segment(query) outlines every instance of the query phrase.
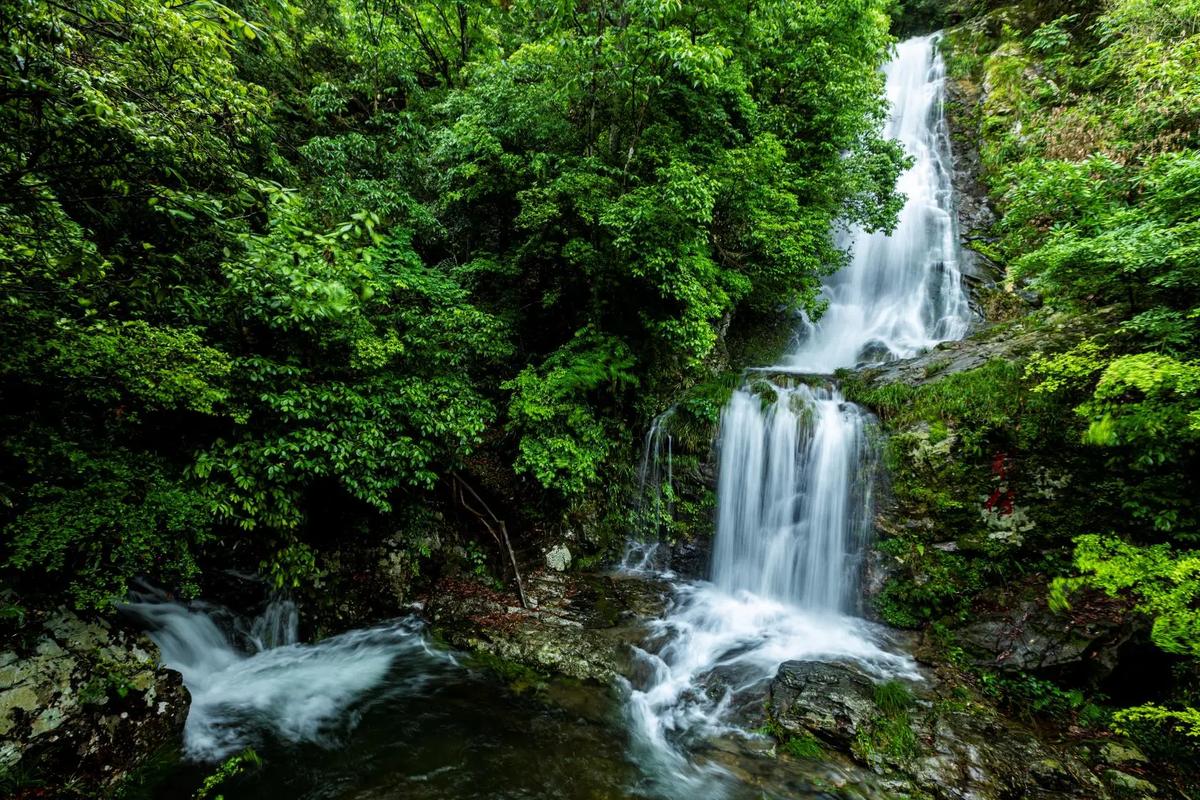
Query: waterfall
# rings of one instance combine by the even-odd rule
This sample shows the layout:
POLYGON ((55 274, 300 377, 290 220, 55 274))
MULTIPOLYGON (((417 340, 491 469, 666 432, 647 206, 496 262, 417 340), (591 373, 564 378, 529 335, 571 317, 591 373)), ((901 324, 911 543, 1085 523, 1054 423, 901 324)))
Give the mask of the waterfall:
POLYGON ((653 623, 645 644, 634 651, 645 678, 629 686, 628 710, 635 755, 641 760, 655 796, 721 798, 736 780, 715 764, 698 765, 686 753, 710 739, 740 732, 732 714, 748 702, 757 703, 763 687, 786 660, 850 660, 877 678, 919 678, 911 659, 888 648, 884 630, 854 615, 862 550, 870 529, 873 458, 870 415, 842 398, 834 388, 757 381, 733 394, 721 417, 716 539, 712 560, 712 581, 676 585, 668 614, 653 623))
POLYGON ((849 611, 854 605, 860 551, 870 524, 870 470, 873 460, 867 433, 867 415, 856 406, 846 403, 834 389, 800 385, 793 388, 772 384, 764 388, 776 396, 771 403, 745 388, 734 393, 723 414, 716 546, 712 566, 713 583, 727 592, 742 590, 812 610, 849 611))
MULTIPOLYGON (((738 731, 733 711, 760 697, 762 689, 786 660, 851 660, 873 676, 920 679, 911 658, 890 648, 886 631, 855 616, 861 555, 870 530, 874 461, 869 413, 843 399, 831 383, 816 387, 781 377, 772 382, 756 379, 734 393, 723 412, 720 429, 716 539, 711 564, 711 581, 677 585, 668 614, 655 623, 644 647, 637 652, 645 677, 629 686, 629 711, 634 745, 656 794, 672 797, 721 797, 735 780, 719 766, 698 764, 686 754, 703 741, 738 731)), ((972 319, 959 271, 960 257, 949 168, 950 150, 943 108, 944 68, 934 35, 903 42, 886 70, 887 95, 892 111, 887 130, 915 160, 898 183, 907 200, 893 234, 850 232, 850 264, 823 287, 829 310, 815 323, 806 320, 794 350, 774 372, 827 375, 841 368, 910 357, 939 342, 964 336, 972 319)))
POLYGON ((944 111, 945 69, 935 35, 900 42, 895 57, 886 68, 886 94, 892 110, 885 135, 900 142, 915 163, 899 177, 897 189, 907 197, 892 235, 853 230, 848 241, 851 263, 829 279, 822 293, 829 306, 816 324, 806 321, 800 333, 798 347, 785 359, 784 367, 801 373, 828 374, 840 368, 913 356, 942 341, 961 338, 970 326, 971 313, 960 270, 961 254, 951 179, 952 169, 949 133, 944 111))
POLYGON ((165 665, 180 672, 192 698, 184 731, 184 751, 191 760, 213 762, 262 742, 266 733, 283 742, 333 744, 355 724, 361 706, 370 701, 401 659, 413 667, 404 679, 387 680, 390 695, 424 681, 454 659, 428 648, 417 623, 410 620, 344 634, 313 644, 300 644, 296 638, 296 606, 284 598, 273 599, 261 615, 249 622, 218 606, 172 602, 159 593, 147 592, 122 607, 122 612, 136 619, 159 648, 165 665))
POLYGON ((660 537, 663 531, 674 518, 673 454, 673 440, 669 430, 669 423, 676 410, 672 406, 654 419, 645 437, 638 477, 638 489, 634 513, 635 535, 628 538, 621 564, 623 570, 636 573, 660 570, 666 568, 666 550, 660 537))
POLYGON ((256 649, 260 651, 298 643, 299 616, 298 608, 294 601, 286 597, 273 597, 268 603, 262 614, 254 618, 250 627, 249 636, 256 649))

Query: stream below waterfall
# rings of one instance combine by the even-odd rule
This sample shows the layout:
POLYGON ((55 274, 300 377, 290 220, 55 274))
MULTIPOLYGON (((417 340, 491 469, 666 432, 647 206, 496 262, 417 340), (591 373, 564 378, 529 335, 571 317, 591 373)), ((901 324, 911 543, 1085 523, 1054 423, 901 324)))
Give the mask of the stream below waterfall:
MULTIPOLYGON (((648 621, 629 676, 614 690, 561 683, 533 695, 516 693, 451 651, 432 646, 416 616, 307 645, 296 640, 294 609, 277 601, 250 623, 214 606, 182 605, 147 596, 128 606, 160 646, 166 664, 182 673, 193 699, 185 734, 185 754, 193 761, 158 790, 161 798, 186 798, 213 764, 252 745, 263 758, 263 767, 221 789, 227 798, 695 798, 828 797, 819 778, 771 777, 765 737, 747 731, 761 715, 763 692, 784 661, 849 660, 875 679, 921 680, 913 661, 889 640, 888 632, 860 617, 859 578, 871 531, 877 444, 872 416, 842 398, 833 382, 819 377, 840 368, 907 357, 967 331, 971 317, 959 270, 959 248, 949 176, 949 143, 942 107, 944 69, 933 36, 902 42, 886 72, 891 114, 888 131, 915 159, 899 183, 908 200, 891 236, 851 231, 845 240, 852 262, 824 288, 830 310, 815 324, 804 321, 792 352, 764 378, 752 376, 733 395, 721 416, 717 530, 708 581, 672 581, 666 613, 648 621)), ((670 484, 670 441, 651 431, 642 471, 670 484)), ((624 580, 654 571, 654 548, 637 549, 624 580)))

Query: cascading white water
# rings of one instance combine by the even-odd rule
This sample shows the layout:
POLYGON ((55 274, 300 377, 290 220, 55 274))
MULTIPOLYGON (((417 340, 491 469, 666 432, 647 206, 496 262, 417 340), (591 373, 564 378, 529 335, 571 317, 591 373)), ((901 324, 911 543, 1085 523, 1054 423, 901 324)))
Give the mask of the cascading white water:
POLYGON ((762 388, 777 397, 770 402, 746 388, 735 392, 724 412, 718 499, 718 534, 712 562, 712 581, 727 593, 745 589, 757 595, 819 611, 847 611, 852 609, 861 547, 870 523, 870 466, 872 461, 866 426, 867 415, 858 407, 845 402, 835 390, 804 385, 789 387, 771 384, 762 388))
POLYGON ((454 659, 428 647, 417 623, 409 621, 351 632, 310 645, 296 642, 296 606, 285 599, 274 599, 246 631, 238 618, 221 608, 204 605, 185 606, 152 593, 122 607, 122 611, 138 619, 159 648, 165 665, 180 672, 192 698, 183 736, 187 757, 201 761, 217 761, 263 740, 266 734, 283 741, 327 743, 355 722, 354 708, 375 688, 384 682, 398 658, 421 662, 402 681, 389 680, 389 693, 404 690, 406 682, 423 682, 454 659))
POLYGON ((886 92, 892 111, 885 135, 900 142, 915 162, 898 180, 898 189, 907 199, 892 235, 854 230, 849 238, 850 264, 829 279, 822 294, 829 306, 817 323, 805 322, 796 348, 782 366, 798 372, 825 374, 861 363, 911 357, 941 341, 961 338, 970 326, 971 312, 960 272, 961 254, 952 187, 950 141, 944 110, 945 67, 934 36, 909 39, 898 45, 895 59, 886 67, 886 92))
MULTIPOLYGON (((725 773, 716 766, 697 766, 687 755, 689 743, 731 731, 730 710, 772 678, 784 661, 846 659, 878 677, 920 678, 910 657, 888 650, 884 631, 854 616, 861 551, 870 526, 873 457, 867 413, 842 398, 834 387, 758 381, 734 393, 721 418, 716 542, 712 559, 712 582, 677 586, 671 610, 655 626, 640 657, 648 677, 630 689, 629 709, 635 742, 659 795, 721 797, 725 773)), ((796 349, 777 372, 828 374, 840 368, 912 356, 940 341, 962 337, 970 324, 970 311, 958 268, 959 252, 949 171, 949 143, 943 111, 944 69, 933 36, 902 42, 887 69, 887 95, 893 109, 888 130, 916 160, 898 184, 908 199, 893 235, 854 233, 850 265, 824 287, 829 311, 815 324, 805 324, 796 349)))
POLYGON ((738 730, 729 714, 764 685, 786 660, 851 660, 876 677, 919 677, 909 657, 888 650, 882 629, 849 614, 854 609, 860 554, 870 525, 873 454, 869 433, 869 416, 830 388, 759 383, 735 392, 722 414, 716 539, 712 562, 712 581, 677 586, 669 613, 653 625, 646 646, 636 651, 647 678, 630 689, 629 709, 635 746, 646 767, 655 794, 670 797, 723 797, 728 776, 718 766, 698 766, 686 755, 689 745, 738 730))

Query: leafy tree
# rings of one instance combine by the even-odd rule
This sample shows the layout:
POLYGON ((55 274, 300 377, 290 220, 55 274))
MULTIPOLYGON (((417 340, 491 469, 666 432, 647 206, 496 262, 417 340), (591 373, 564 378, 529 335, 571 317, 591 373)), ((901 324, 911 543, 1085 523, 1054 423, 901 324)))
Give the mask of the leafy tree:
POLYGON ((900 203, 893 187, 903 154, 878 136, 884 110, 879 70, 890 44, 883 0, 759 4, 439 0, 161 1, 6 0, 0 16, 10 56, 0 67, 0 119, 8 133, 0 147, 0 331, 9 347, 0 357, 4 577, 25 591, 69 589, 78 605, 105 606, 138 575, 191 591, 201 565, 237 557, 248 565, 298 564, 315 576, 330 528, 382 536, 431 503, 449 476, 481 469, 483 492, 519 489, 521 514, 553 522, 620 472, 640 409, 709 374, 730 319, 814 307, 820 278, 843 262, 831 232, 838 223, 887 228, 900 203))

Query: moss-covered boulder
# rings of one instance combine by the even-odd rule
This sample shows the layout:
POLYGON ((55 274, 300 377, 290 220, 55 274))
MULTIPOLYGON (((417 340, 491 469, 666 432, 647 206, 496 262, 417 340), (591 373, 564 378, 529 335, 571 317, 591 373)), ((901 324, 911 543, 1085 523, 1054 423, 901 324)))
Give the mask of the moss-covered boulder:
POLYGON ((94 796, 112 790, 160 748, 179 741, 190 701, 179 674, 160 666, 158 650, 147 637, 125 631, 102 618, 85 619, 63 608, 27 618, 24 633, 0 653, 0 776, 6 775, 15 790, 23 779, 38 785, 46 797, 94 796))

